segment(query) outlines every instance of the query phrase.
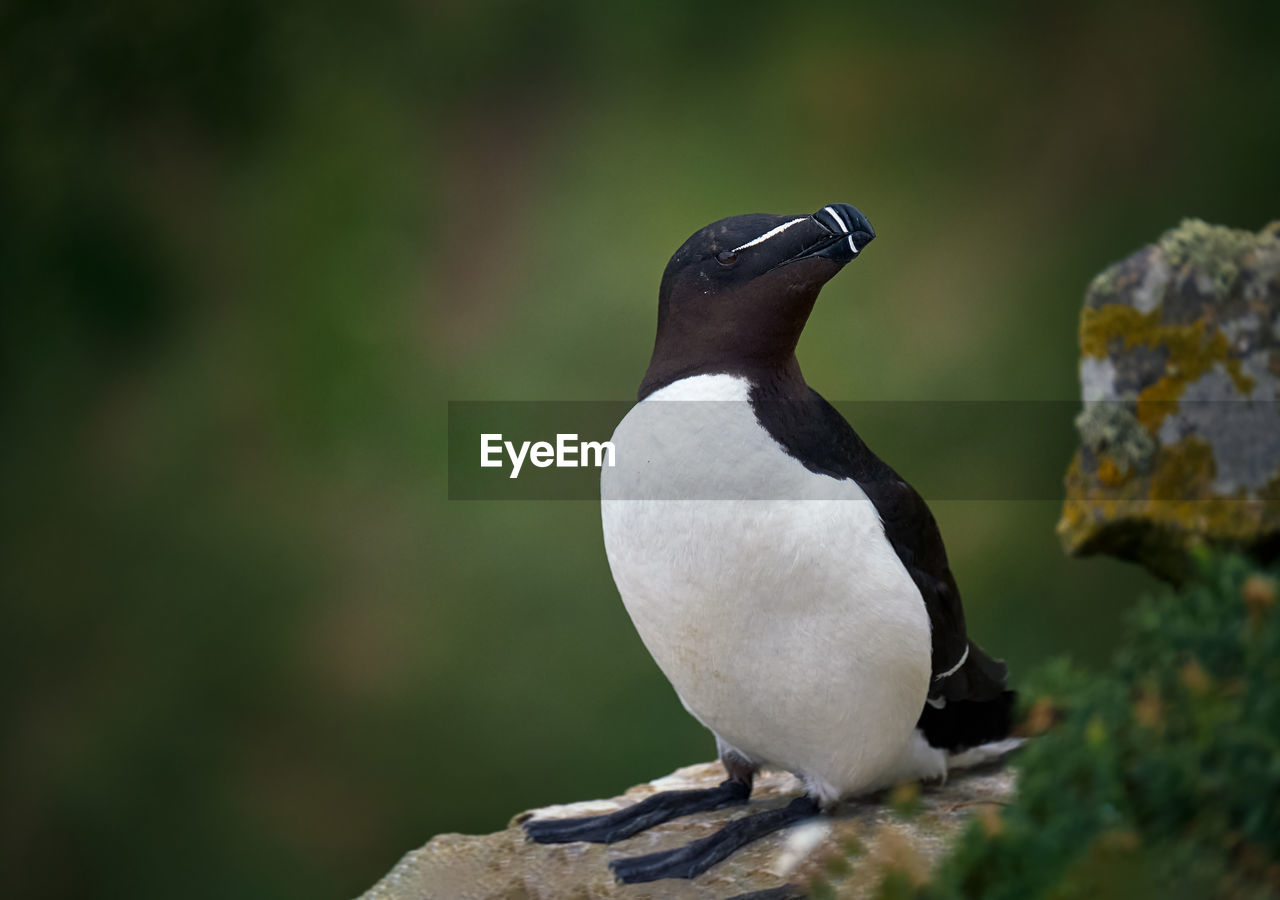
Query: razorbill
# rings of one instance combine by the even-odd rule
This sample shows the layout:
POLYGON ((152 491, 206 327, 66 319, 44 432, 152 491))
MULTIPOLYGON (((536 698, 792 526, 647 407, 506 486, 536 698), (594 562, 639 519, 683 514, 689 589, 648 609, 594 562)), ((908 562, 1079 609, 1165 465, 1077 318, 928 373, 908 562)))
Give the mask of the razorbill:
POLYGON ((786 769, 802 779, 806 792, 789 805, 737 819, 709 837, 677 849, 612 862, 623 882, 694 876, 754 839, 830 808, 840 800, 908 780, 945 778, 949 767, 978 762, 1009 750, 1012 692, 1005 689, 1007 671, 968 638, 959 595, 934 518, 920 495, 867 447, 844 418, 804 381, 794 350, 822 286, 867 247, 876 234, 863 214, 849 204, 832 204, 809 216, 742 215, 717 221, 693 234, 671 259, 661 280, 656 344, 635 405, 613 434, 617 463, 601 473, 602 520, 606 552, 618 590, 641 638, 688 711, 713 733, 729 779, 715 789, 660 793, 608 816, 526 822, 529 835, 538 842, 617 841, 675 816, 747 802, 754 774, 762 765, 786 769))

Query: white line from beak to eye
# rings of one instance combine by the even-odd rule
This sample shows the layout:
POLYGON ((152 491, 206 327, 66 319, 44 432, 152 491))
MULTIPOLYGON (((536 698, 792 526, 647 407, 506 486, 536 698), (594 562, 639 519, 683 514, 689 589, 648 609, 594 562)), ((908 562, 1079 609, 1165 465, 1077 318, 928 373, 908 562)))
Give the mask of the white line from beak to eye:
POLYGON ((810 217, 800 217, 782 224, 746 243, 735 248, 731 252, 736 253, 744 249, 754 246, 767 240, 779 234, 792 226, 809 218, 810 217))

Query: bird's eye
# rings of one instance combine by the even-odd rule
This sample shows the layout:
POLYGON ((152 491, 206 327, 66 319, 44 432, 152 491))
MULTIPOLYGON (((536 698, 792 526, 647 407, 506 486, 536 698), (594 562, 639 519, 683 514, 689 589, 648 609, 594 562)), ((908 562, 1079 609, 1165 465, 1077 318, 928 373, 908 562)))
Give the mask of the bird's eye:
POLYGON ((728 266, 736 262, 737 256, 736 252, 729 250, 720 251, 716 256, 718 262, 722 265, 728 266))

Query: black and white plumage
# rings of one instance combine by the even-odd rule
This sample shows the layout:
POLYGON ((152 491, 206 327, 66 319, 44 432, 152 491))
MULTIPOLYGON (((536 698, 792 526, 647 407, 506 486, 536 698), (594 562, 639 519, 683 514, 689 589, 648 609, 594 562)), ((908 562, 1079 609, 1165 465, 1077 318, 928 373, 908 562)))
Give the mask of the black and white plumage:
POLYGON ((686 849, 615 863, 618 875, 629 882, 696 874, 744 843, 849 797, 910 779, 945 777, 948 769, 1007 751, 1012 693, 1005 689, 1006 669, 971 642, 939 530, 923 498, 869 449, 840 414, 804 381, 794 352, 820 288, 872 241, 875 231, 855 207, 834 203, 809 216, 750 215, 721 220, 695 233, 672 257, 661 283, 656 345, 635 406, 615 431, 616 466, 603 469, 601 495, 605 544, 615 582, 641 638, 691 714, 712 731, 731 779, 716 790, 656 797, 606 818, 527 824, 535 840, 616 840, 670 817, 745 801, 754 772, 763 764, 788 769, 803 780, 807 795, 783 810, 752 817, 686 849))

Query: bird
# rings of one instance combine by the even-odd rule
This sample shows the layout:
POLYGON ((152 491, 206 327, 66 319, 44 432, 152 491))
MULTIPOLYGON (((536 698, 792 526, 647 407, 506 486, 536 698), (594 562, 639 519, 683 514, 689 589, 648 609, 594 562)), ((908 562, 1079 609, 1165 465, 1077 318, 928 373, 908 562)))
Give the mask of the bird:
POLYGON ((804 380, 796 347, 823 285, 865 251, 877 234, 861 210, 834 202, 809 215, 748 214, 721 219, 693 233, 669 260, 660 283, 655 344, 634 405, 614 431, 615 463, 601 474, 601 518, 606 554, 618 592, 640 637, 687 711, 712 733, 728 778, 715 788, 661 792, 609 815, 526 821, 529 838, 545 843, 620 841, 672 818, 749 802, 754 775, 764 765, 786 770, 798 777, 804 792, 785 806, 747 815, 686 846, 612 861, 613 874, 625 883, 695 877, 748 843, 833 808, 841 801, 911 780, 942 780, 950 769, 1002 757, 1020 742, 1011 736, 1014 699, 1004 663, 986 654, 968 635, 959 591, 935 520, 923 497, 870 449, 841 414, 804 380))

